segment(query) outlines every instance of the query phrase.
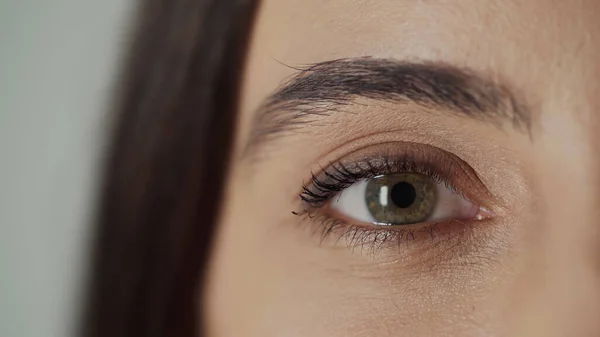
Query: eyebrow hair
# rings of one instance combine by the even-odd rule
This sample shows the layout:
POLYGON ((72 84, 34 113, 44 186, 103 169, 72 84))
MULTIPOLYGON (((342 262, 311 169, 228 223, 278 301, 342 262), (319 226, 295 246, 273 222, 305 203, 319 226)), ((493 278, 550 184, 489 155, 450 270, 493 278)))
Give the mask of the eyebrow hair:
POLYGON ((291 131, 298 130, 309 126, 319 118, 332 115, 360 98, 396 103, 412 103, 428 108, 448 110, 458 116, 466 117, 502 128, 505 123, 509 123, 516 130, 530 134, 531 124, 531 114, 525 102, 517 98, 507 85, 482 75, 472 70, 461 68, 438 62, 405 62, 389 59, 362 57, 321 62, 301 68, 292 68, 299 71, 264 101, 257 113, 245 153, 249 152, 266 141, 291 131))

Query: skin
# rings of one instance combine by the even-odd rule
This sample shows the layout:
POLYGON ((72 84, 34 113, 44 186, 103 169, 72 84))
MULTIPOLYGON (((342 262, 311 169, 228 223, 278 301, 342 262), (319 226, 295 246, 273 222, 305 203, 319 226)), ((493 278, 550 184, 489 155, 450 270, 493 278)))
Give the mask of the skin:
MULTIPOLYGON (((231 170, 206 286, 207 299, 204 304, 209 336, 600 336, 600 139, 600 62, 600 3, 593 0, 452 1, 364 0, 263 0, 249 51, 231 170), (494 210, 493 218, 463 226, 449 226, 436 238, 418 238, 371 249, 368 244, 354 249, 332 238, 321 242, 316 220, 295 216, 290 212, 302 209, 297 195, 314 170, 366 148, 373 153, 389 142, 412 142, 431 145, 463 159, 477 174, 490 193, 478 199, 494 210), (531 112, 531 134, 442 113, 414 105, 366 100, 348 106, 349 113, 335 115, 335 122, 287 133, 259 148, 253 158, 244 155, 261 103, 296 71, 280 63, 294 66, 361 56, 399 60, 433 61, 471 69, 508 85, 529 104, 531 112)), ((474 189, 473 184, 463 184, 463 190, 474 189)))

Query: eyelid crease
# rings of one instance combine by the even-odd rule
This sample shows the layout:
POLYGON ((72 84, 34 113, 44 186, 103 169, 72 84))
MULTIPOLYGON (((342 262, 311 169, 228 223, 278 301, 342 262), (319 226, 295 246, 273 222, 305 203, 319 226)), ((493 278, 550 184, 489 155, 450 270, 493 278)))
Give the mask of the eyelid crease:
POLYGON ((467 200, 479 205, 494 214, 499 214, 501 210, 494 197, 471 166, 456 156, 443 150, 430 145, 404 142, 395 142, 386 144, 373 145, 349 155, 344 159, 331 163, 316 174, 312 173, 310 182, 303 184, 299 195, 304 205, 310 208, 320 208, 335 195, 356 182, 380 175, 406 172, 419 173, 426 175, 437 183, 442 183, 447 187, 467 200))

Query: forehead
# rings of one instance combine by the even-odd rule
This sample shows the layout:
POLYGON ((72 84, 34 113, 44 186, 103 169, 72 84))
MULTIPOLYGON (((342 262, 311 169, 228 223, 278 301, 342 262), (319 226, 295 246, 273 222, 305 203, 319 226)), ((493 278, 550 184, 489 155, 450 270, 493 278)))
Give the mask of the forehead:
POLYGON ((526 0, 509 1, 453 0, 290 0, 267 0, 262 3, 260 23, 266 31, 262 31, 273 45, 265 45, 280 57, 300 62, 307 56, 333 58, 366 53, 377 56, 412 57, 431 59, 445 58, 449 61, 464 61, 465 57, 485 60, 501 58, 503 53, 497 53, 498 49, 512 51, 534 48, 549 53, 560 39, 561 47, 575 47, 582 43, 583 32, 598 26, 596 18, 600 4, 595 0, 581 1, 526 0))
POLYGON ((262 2, 254 34, 247 76, 249 83, 245 85, 244 104, 250 111, 259 106, 261 100, 275 90, 294 70, 279 63, 295 66, 341 58, 368 56, 401 60, 440 61, 460 67, 467 67, 501 79, 524 93, 534 104, 551 97, 562 102, 546 102, 552 105, 568 105, 566 99, 579 99, 585 96, 592 97, 597 90, 596 82, 599 77, 597 62, 600 42, 600 21, 595 19, 600 10, 600 2, 594 0, 566 1, 545 0, 495 1, 466 0, 267 0, 262 2), (566 98, 565 87, 572 92, 566 98), (577 91, 580 97, 573 97, 573 91, 577 91))

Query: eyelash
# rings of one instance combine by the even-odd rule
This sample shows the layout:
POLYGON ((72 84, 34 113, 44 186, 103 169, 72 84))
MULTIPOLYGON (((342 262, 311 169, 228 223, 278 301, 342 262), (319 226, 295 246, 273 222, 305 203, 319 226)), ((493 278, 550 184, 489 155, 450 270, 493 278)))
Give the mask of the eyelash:
MULTIPOLYGON (((360 225, 350 224, 342 220, 331 217, 307 210, 299 212, 291 212, 303 219, 308 219, 315 222, 318 227, 314 230, 313 234, 320 236, 320 244, 322 244, 332 235, 337 235, 337 239, 333 240, 337 243, 343 239, 347 239, 347 247, 353 249, 360 248, 362 252, 367 250, 373 253, 384 247, 386 243, 393 242, 401 243, 404 241, 415 241, 423 235, 433 240, 438 236, 442 223, 433 223, 417 227, 411 226, 401 226, 397 227, 385 226, 376 226, 368 227, 360 225)), ((453 220, 443 224, 445 226, 456 224, 460 226, 467 226, 463 221, 453 220)))
POLYGON ((314 232, 320 232, 320 240, 321 244, 332 235, 337 235, 336 243, 345 238, 349 247, 358 248, 370 247, 374 251, 389 242, 413 241, 425 234, 432 239, 436 238, 440 230, 440 225, 447 226, 455 224, 462 226, 467 226, 463 221, 455 220, 435 223, 399 226, 367 225, 351 224, 344 220, 331 216, 322 210, 333 197, 356 182, 381 175, 405 172, 423 174, 436 183, 441 183, 449 189, 467 200, 472 200, 455 187, 452 175, 467 173, 464 169, 457 169, 455 163, 448 161, 448 155, 439 156, 429 153, 421 158, 408 154, 397 157, 381 157, 369 158, 350 163, 334 163, 317 175, 313 173, 310 182, 302 185, 302 190, 299 196, 304 206, 303 211, 291 213, 313 222, 318 226, 314 232))
POLYGON ((330 165, 330 169, 324 170, 322 175, 318 176, 313 173, 310 183, 303 185, 300 197, 303 202, 310 207, 316 209, 320 208, 334 196, 353 184, 362 180, 376 177, 380 175, 403 172, 423 174, 436 183, 442 183, 448 188, 464 197, 455 187, 446 175, 440 173, 438 168, 428 163, 419 162, 410 157, 404 157, 396 159, 382 157, 374 159, 367 159, 363 161, 350 164, 339 163, 330 165))

